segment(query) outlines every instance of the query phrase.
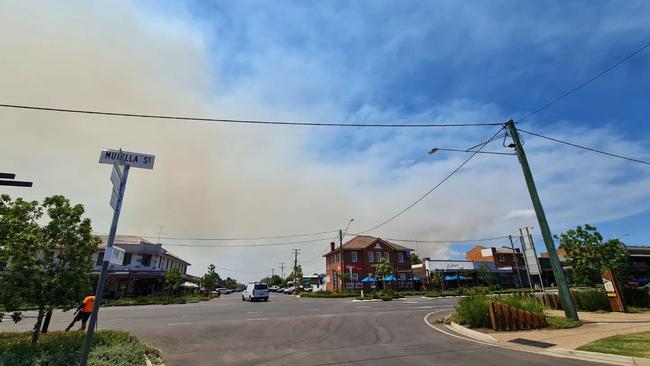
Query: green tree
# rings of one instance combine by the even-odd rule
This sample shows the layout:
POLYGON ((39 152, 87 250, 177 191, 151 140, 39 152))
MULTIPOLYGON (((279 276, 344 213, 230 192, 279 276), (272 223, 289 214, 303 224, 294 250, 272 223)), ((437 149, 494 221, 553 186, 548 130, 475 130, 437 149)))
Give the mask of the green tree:
POLYGON ((182 282, 182 276, 180 270, 178 266, 173 266, 165 275, 164 282, 167 293, 171 295, 175 293, 179 289, 182 282))
POLYGON ((436 273, 435 271, 430 273, 431 286, 435 289, 442 289, 442 279, 441 275, 437 272, 436 273))
POLYGON ((483 283, 488 285, 488 287, 491 283, 491 281, 492 275, 491 275, 489 266, 488 266, 484 264, 478 268, 477 273, 478 277, 483 283))
POLYGON ((595 227, 588 225, 583 226, 577 226, 575 230, 572 229, 560 235, 560 245, 566 252, 566 259, 571 265, 573 270, 572 275, 575 283, 581 285, 586 285, 590 286, 602 282, 601 278, 601 274, 608 269, 611 269, 620 276, 620 270, 628 263, 629 257, 627 250, 622 242, 617 239, 612 239, 605 241, 602 236, 595 227))
MULTIPOLYGON (((0 277, 0 302, 8 311, 16 311, 26 305, 34 305, 38 312, 32 334, 32 345, 38 341, 44 316, 52 312, 55 307, 67 310, 79 304, 81 298, 90 291, 88 274, 92 268, 91 258, 100 242, 99 238, 92 235, 91 220, 83 217, 85 210, 81 204, 71 205, 68 199, 59 195, 45 198, 42 205, 35 201, 28 202, 19 198, 14 200, 3 194, 0 198, 0 263, 7 263, 7 269, 0 277), (44 211, 48 216, 43 219, 44 211)), ((15 313, 13 319, 18 322, 21 318, 19 313, 15 313)))
POLYGON ((392 274, 393 274, 393 268, 390 263, 386 258, 381 258, 380 262, 377 265, 375 269, 375 275, 378 277, 384 278, 392 274))
POLYGON ((418 255, 416 253, 412 252, 410 255, 410 260, 411 264, 421 264, 422 262, 418 255))
POLYGON ((229 277, 228 276, 224 282, 224 287, 228 289, 234 289, 238 287, 238 285, 237 280, 229 277))
POLYGON ((276 286, 281 286, 283 282, 282 278, 278 275, 273 275, 273 276, 262 282, 266 282, 268 286, 273 286, 278 285, 276 286))
POLYGON ((212 264, 211 263, 208 267, 208 271, 202 278, 201 283, 203 288, 208 291, 211 291, 215 290, 217 281, 221 281, 219 280, 221 279, 219 275, 215 270, 217 268, 212 264))
POLYGON ((350 280, 350 276, 349 273, 345 272, 341 273, 338 276, 341 281, 341 291, 345 291, 346 289, 346 282, 347 284, 350 280))
POLYGON ((303 272, 301 265, 299 265, 293 268, 295 269, 292 271, 287 279, 288 280, 289 278, 293 280, 294 284, 294 286, 298 286, 302 284, 303 272))

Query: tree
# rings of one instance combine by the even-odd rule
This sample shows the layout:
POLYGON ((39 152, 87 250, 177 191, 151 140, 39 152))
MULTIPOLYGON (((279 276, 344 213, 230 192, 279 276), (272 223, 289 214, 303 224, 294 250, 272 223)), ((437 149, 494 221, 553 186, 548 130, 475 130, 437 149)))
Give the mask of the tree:
POLYGON ((344 291, 345 291, 346 287, 346 283, 349 282, 350 278, 350 277, 349 273, 345 272, 343 272, 338 275, 338 276, 341 281, 341 286, 342 284, 341 290, 344 291))
POLYGON ((417 254, 413 252, 413 253, 410 254, 410 260, 411 264, 421 264, 422 262, 417 254))
POLYGON ((211 263, 208 267, 208 271, 202 278, 201 283, 203 288, 208 291, 212 291, 216 289, 217 283, 220 279, 220 277, 218 273, 216 273, 215 269, 216 267, 212 264, 211 263))
POLYGON ((168 294, 172 294, 179 289, 182 282, 182 276, 178 266, 173 266, 165 275, 164 281, 165 285, 165 289, 167 290, 168 294))
POLYGON ((491 277, 490 269, 487 265, 483 264, 478 268, 477 273, 478 276, 481 281, 489 286, 491 283, 491 277))
POLYGON ((224 282, 224 287, 228 289, 234 289, 238 287, 238 285, 237 280, 229 277, 228 276, 224 282))
POLYGON ((301 265, 297 265, 299 266, 296 266, 287 279, 291 278, 294 282, 294 286, 298 286, 302 284, 303 273, 301 265))
POLYGON ((608 269, 611 269, 620 276, 620 270, 627 264, 629 259, 627 250, 622 242, 617 239, 612 239, 604 241, 602 236, 594 226, 586 225, 583 227, 578 225, 575 230, 570 230, 560 235, 560 245, 566 252, 566 259, 571 264, 573 271, 572 273, 574 282, 577 284, 590 286, 602 282, 601 278, 601 274, 608 269))
POLYGON ((377 265, 375 269, 375 276, 384 278, 392 274, 393 274, 393 267, 391 266, 389 261, 385 258, 381 258, 380 262, 377 265))
POLYGON ((431 285, 436 289, 442 289, 442 279, 441 275, 437 272, 436 273, 435 271, 430 273, 431 285))
MULTIPOLYGON (((13 200, 7 195, 1 195, 0 200, 0 263, 6 263, 7 269, 0 277, 0 302, 8 311, 16 311, 28 304, 36 307, 38 312, 32 335, 32 345, 38 341, 44 317, 48 314, 48 320, 53 308, 58 307, 67 310, 79 304, 81 298, 90 291, 88 274, 92 268, 91 258, 100 242, 99 238, 93 236, 90 219, 82 217, 85 211, 82 205, 71 205, 68 199, 59 195, 45 198, 41 205, 36 201, 27 202, 19 198, 13 200), (42 220, 44 211, 47 215, 47 220, 42 220)), ((13 319, 17 322, 22 318, 19 313, 14 313, 13 319)), ((47 319, 42 331, 47 331, 47 319)))
POLYGON ((282 278, 278 275, 273 275, 273 276, 261 282, 266 282, 268 286, 281 286, 283 282, 282 278))

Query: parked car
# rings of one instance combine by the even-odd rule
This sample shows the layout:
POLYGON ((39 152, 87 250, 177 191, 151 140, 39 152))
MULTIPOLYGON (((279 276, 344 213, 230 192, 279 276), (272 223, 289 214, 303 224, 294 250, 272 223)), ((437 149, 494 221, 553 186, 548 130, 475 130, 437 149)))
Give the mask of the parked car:
POLYGON ((230 289, 222 288, 217 288, 216 291, 219 291, 220 294, 230 294, 232 291, 230 289))
POLYGON ((269 290, 269 291, 273 292, 277 292, 278 291, 280 287, 276 285, 274 285, 270 287, 269 290))
POLYGON ((285 294, 292 294, 296 291, 296 287, 293 286, 286 288, 284 291, 285 294))
POLYGON ((267 284, 256 282, 251 282, 242 293, 242 301, 252 301, 260 299, 268 302, 269 293, 267 284))

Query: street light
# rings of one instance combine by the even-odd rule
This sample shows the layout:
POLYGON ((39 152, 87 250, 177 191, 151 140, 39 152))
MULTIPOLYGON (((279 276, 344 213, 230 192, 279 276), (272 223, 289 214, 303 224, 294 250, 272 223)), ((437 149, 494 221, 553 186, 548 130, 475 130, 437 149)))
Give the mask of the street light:
POLYGON ((510 155, 508 156, 517 155, 514 153, 496 152, 492 151, 488 151, 468 150, 459 149, 443 148, 438 148, 436 147, 431 149, 428 153, 432 155, 439 151, 459 152, 468 153, 493 154, 491 155, 510 155))

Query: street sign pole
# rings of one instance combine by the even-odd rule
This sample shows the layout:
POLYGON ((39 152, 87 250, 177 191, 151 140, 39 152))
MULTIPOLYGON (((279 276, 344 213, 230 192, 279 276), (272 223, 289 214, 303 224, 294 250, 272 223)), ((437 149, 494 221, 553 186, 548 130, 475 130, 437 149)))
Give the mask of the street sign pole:
POLYGON ((113 168, 110 179, 112 183, 113 187, 110 201, 110 205, 113 209, 113 216, 102 264, 100 275, 95 293, 95 300, 92 312, 90 318, 81 358, 80 366, 87 366, 88 358, 92 344, 92 340, 97 322, 97 319, 110 263, 113 259, 113 247, 120 214, 130 167, 149 169, 153 169, 155 159, 154 155, 109 149, 102 149, 100 153, 99 163, 107 164, 111 164, 113 168))
POLYGON ((107 242, 106 251, 105 251, 100 275, 95 293, 95 300, 92 313, 89 320, 88 330, 86 336, 80 364, 82 366, 86 366, 91 346, 100 305, 106 280, 110 259, 112 255, 112 250, 117 228, 125 189, 129 171, 129 165, 124 166, 122 180, 119 189, 117 202, 114 208, 114 212, 107 242))
POLYGON ((579 320, 576 308, 572 298, 567 280, 557 253, 550 228, 540 199, 536 187, 528 162, 527 158, 516 127, 513 120, 510 120, 505 124, 513 140, 516 153, 518 157, 527 186, 540 228, 553 271, 554 277, 558 287, 561 303, 567 318, 575 320, 579 320))

